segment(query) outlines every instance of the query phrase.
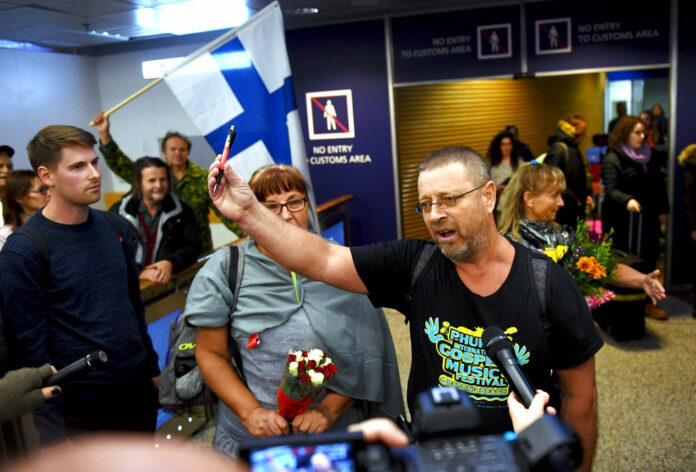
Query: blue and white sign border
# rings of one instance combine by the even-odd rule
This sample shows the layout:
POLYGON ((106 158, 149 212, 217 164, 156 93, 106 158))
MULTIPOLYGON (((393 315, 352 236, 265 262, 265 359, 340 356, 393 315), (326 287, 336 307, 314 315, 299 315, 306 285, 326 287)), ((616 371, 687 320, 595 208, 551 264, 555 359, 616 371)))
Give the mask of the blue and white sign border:
POLYGON ((572 53, 572 26, 570 17, 564 17, 566 18, 546 19, 535 21, 535 47, 537 55, 572 53), (568 43, 565 48, 560 48, 549 50, 541 50, 540 46, 539 23, 557 23, 559 22, 565 22, 567 25, 568 36, 567 37, 568 43))
POLYGON ((306 102, 309 140, 315 140, 338 139, 348 139, 355 138, 355 132, 352 93, 352 89, 337 90, 316 92, 308 92, 305 94, 306 98, 306 102), (345 96, 348 116, 348 132, 324 133, 315 133, 315 125, 313 117, 312 102, 312 98, 334 97, 337 96, 345 96))
POLYGON ((512 32, 510 23, 506 23, 502 24, 488 25, 477 26, 477 56, 479 60, 507 58, 512 57, 512 32), (507 52, 498 54, 490 54, 482 55, 482 49, 481 32, 484 30, 497 29, 501 28, 507 29, 507 52))

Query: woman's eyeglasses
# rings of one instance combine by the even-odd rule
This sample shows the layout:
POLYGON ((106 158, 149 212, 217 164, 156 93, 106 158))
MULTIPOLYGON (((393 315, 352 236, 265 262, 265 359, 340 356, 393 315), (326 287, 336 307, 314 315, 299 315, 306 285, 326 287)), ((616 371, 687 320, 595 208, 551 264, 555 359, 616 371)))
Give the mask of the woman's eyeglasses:
POLYGON ((41 186, 39 189, 35 190, 29 190, 30 193, 39 193, 42 195, 46 195, 49 191, 49 187, 47 186, 41 186))
POLYGON ((309 197, 305 196, 300 198, 291 200, 285 203, 277 203, 271 202, 262 204, 271 211, 276 214, 280 214, 282 212, 282 208, 285 207, 291 212, 296 212, 304 210, 309 197))

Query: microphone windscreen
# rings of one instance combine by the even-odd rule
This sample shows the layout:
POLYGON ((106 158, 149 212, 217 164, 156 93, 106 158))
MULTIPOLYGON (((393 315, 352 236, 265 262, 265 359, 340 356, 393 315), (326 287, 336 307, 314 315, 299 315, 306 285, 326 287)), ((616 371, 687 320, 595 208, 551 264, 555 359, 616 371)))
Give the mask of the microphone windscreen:
POLYGON ((511 342, 500 328, 496 326, 488 326, 481 335, 483 345, 489 356, 493 356, 503 349, 513 349, 513 346, 511 342))

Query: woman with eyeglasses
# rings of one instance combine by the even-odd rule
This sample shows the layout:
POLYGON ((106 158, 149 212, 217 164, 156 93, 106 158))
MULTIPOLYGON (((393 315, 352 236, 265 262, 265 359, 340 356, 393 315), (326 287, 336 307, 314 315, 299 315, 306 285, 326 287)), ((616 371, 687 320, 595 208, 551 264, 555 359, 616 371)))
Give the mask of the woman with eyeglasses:
POLYGON ((50 198, 49 188, 43 184, 35 173, 29 170, 17 170, 8 175, 7 182, 2 192, 3 214, 5 225, 0 228, 0 247, 1 249, 9 235, 25 222, 35 213, 43 208, 48 202, 50 198))
MULTIPOLYGON (((197 328, 196 358, 205 382, 220 399, 214 446, 232 455, 237 455, 239 441, 252 437, 275 436, 291 432, 289 422, 278 413, 276 397, 290 349, 323 349, 331 357, 339 371, 331 380, 327 392, 316 399, 310 407, 292 421, 292 433, 318 433, 330 429, 340 430, 369 416, 397 417, 404 409, 398 373, 398 366, 391 336, 383 312, 374 308, 367 297, 342 291, 319 282, 309 280, 278 265, 261 246, 249 238, 240 245, 244 268, 235 312, 230 315, 228 309, 233 295, 226 276, 225 251, 217 251, 197 275, 188 294, 185 314, 187 321, 197 328), (230 339, 239 347, 244 383, 230 361, 230 339)), ((257 169, 249 183, 259 201, 285 221, 304 229, 308 227, 309 209, 307 184, 298 170, 284 165, 272 165, 257 169)))
MULTIPOLYGON (((565 177, 561 169, 532 161, 532 163, 521 165, 510 181, 506 192, 501 199, 498 229, 501 234, 532 249, 543 249, 560 245, 571 246, 575 241, 575 228, 555 222, 557 212, 564 204, 562 194, 566 187, 565 177)), ((644 290, 654 304, 666 296, 664 288, 658 280, 659 271, 655 270, 648 274, 641 273, 627 265, 619 263, 612 283, 618 286, 644 290)))

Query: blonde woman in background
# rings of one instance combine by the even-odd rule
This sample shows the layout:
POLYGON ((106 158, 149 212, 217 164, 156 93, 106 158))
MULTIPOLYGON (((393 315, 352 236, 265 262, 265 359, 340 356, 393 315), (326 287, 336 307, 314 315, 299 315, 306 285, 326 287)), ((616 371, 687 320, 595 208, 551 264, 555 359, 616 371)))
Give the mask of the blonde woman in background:
MULTIPOLYGON (((532 249, 543 249, 560 245, 571 247, 575 240, 575 228, 555 222, 557 211, 564 206, 562 194, 567 185, 561 169, 534 162, 530 164, 523 164, 513 176, 499 206, 498 230, 503 235, 532 249)), ((659 270, 655 270, 648 274, 644 274, 624 264, 618 263, 615 277, 612 281, 613 285, 643 290, 655 304, 666 296, 664 288, 658 280, 659 270)))

